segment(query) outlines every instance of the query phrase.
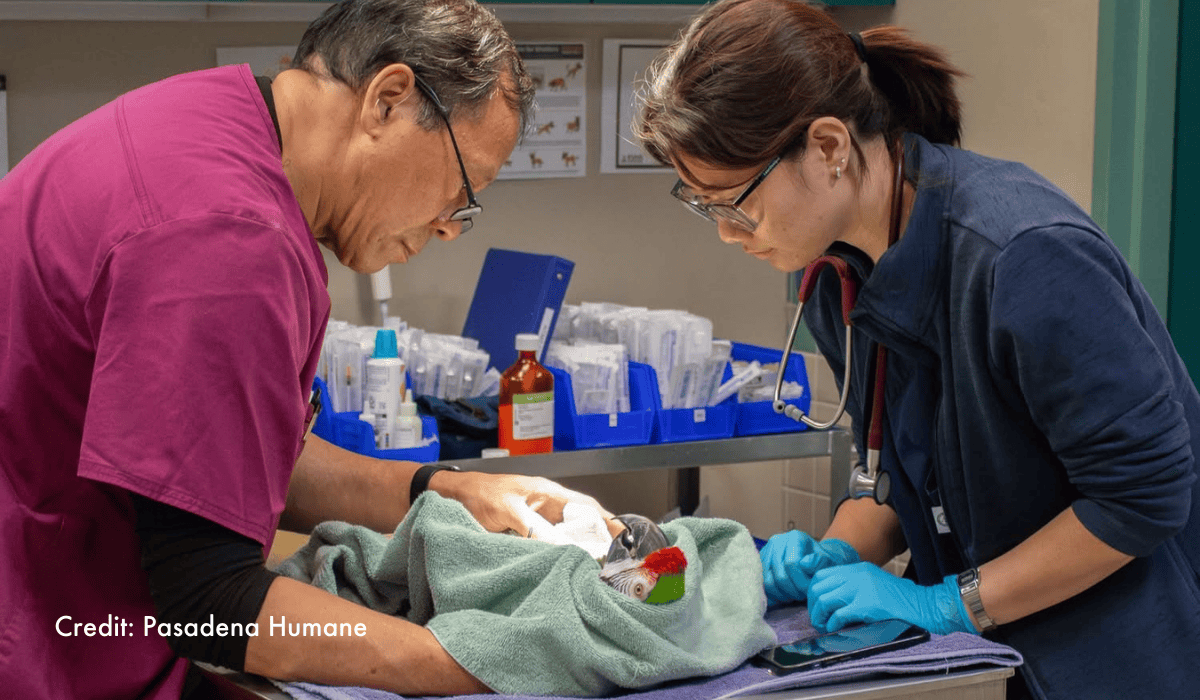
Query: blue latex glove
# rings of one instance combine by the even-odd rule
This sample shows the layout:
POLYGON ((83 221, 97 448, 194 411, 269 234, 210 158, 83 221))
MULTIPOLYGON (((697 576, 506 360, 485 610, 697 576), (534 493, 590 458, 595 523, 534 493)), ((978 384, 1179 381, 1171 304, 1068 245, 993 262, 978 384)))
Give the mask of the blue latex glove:
POLYGON ((874 622, 889 619, 900 619, 938 634, 961 632, 977 633, 961 599, 956 575, 949 575, 939 584, 925 587, 895 576, 870 563, 859 563, 823 569, 815 574, 809 590, 809 608, 811 623, 820 631, 835 631, 855 622, 874 622))
POLYGON ((764 582, 764 589, 770 604, 805 600, 813 574, 824 568, 858 562, 859 558, 852 546, 841 540, 831 539, 818 542, 806 533, 794 530, 771 537, 760 552, 764 582))

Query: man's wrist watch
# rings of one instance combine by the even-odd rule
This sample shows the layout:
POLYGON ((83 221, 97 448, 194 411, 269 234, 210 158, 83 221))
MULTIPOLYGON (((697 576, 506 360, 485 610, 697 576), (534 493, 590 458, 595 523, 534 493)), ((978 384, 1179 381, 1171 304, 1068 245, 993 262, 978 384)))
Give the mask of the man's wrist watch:
POLYGON ((434 473, 441 471, 453 471, 457 472, 462 471, 458 466, 438 463, 425 464, 416 470, 413 475, 410 487, 410 505, 424 492, 428 489, 429 482, 434 473))
POLYGON ((979 568, 973 568, 958 574, 957 581, 961 598, 972 619, 981 632, 989 632, 997 627, 996 623, 988 616, 984 608, 979 591, 979 585, 981 580, 979 568))

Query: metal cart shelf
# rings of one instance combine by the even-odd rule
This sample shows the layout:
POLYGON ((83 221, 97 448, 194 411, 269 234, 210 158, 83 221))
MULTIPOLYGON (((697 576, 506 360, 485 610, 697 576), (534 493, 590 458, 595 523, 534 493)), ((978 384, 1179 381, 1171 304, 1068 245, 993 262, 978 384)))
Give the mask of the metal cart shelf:
POLYGON ((512 473, 556 479, 566 477, 597 475, 652 469, 680 469, 678 501, 682 513, 691 514, 699 503, 699 467, 821 456, 831 456, 833 483, 846 483, 854 454, 850 434, 841 428, 822 431, 805 431, 688 442, 603 448, 488 459, 454 460, 462 469, 490 473, 512 473))

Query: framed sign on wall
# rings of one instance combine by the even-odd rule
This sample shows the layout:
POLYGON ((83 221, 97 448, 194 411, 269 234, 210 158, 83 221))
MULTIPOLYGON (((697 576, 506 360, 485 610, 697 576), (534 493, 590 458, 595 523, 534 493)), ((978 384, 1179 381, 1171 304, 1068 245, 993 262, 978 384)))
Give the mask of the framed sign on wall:
POLYGON ((665 40, 646 40, 604 39, 603 44, 603 72, 601 118, 601 173, 672 172, 672 168, 664 167, 634 142, 632 135, 632 124, 638 104, 637 94, 645 88, 645 73, 659 53, 672 42, 665 40))

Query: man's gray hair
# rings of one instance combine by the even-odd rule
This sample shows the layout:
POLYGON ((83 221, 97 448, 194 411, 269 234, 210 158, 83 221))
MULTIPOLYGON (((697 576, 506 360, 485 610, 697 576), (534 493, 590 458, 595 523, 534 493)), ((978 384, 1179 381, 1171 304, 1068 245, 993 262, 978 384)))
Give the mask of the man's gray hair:
MULTIPOLYGON (((379 71, 390 64, 405 63, 432 88, 451 115, 479 116, 487 100, 498 90, 520 117, 522 135, 532 117, 534 88, 513 41, 494 14, 473 0, 344 0, 331 6, 305 30, 291 67, 338 80, 360 94, 379 71)), ((422 127, 432 130, 441 128, 442 121, 432 103, 423 98, 418 120, 422 127)))

